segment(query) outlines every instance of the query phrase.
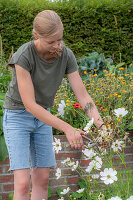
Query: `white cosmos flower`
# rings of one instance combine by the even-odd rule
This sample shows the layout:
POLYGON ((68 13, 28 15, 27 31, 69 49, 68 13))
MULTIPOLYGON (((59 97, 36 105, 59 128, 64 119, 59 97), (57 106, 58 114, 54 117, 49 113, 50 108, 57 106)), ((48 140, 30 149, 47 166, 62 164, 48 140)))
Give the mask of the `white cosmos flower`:
POLYGON ((94 167, 94 169, 100 170, 100 169, 102 166, 102 159, 100 157, 96 156, 93 161, 94 167))
POLYGON ((89 173, 91 172, 94 166, 92 162, 90 162, 88 167, 87 167, 85 171, 89 173))
POLYGON ((96 153, 94 153, 93 149, 87 148, 84 150, 81 151, 83 152, 86 157, 87 155, 87 158, 91 159, 92 157, 96 155, 96 153))
POLYGON ((58 112, 61 117, 63 117, 64 113, 64 107, 66 107, 66 105, 64 101, 65 100, 61 100, 61 104, 60 102, 58 109, 58 112))
POLYGON ((75 192, 82 193, 84 190, 84 188, 80 189, 75 192))
POLYGON ((61 169, 59 168, 57 168, 56 172, 55 176, 56 174, 56 176, 58 180, 61 176, 61 169))
POLYGON ((100 175, 98 174, 92 174, 92 178, 94 179, 98 179, 100 175))
POLYGON ((68 164, 67 165, 71 162, 70 158, 68 158, 66 159, 60 163, 64 164, 68 164))
POLYGON ((74 165, 72 167, 72 171, 75 171, 78 167, 79 162, 77 160, 75 165, 75 162, 74 165))
POLYGON ((93 117, 87 124, 85 128, 84 127, 84 132, 85 130, 87 134, 89 132, 92 125, 93 125, 94 119, 93 117))
POLYGON ((120 197, 116 196, 117 197, 113 197, 107 200, 122 200, 120 197))
POLYGON ((117 140, 114 142, 113 142, 111 146, 114 152, 117 152, 118 150, 122 150, 122 144, 125 142, 117 140))
POLYGON ((111 128, 109 127, 98 131, 99 133, 97 138, 96 139, 97 142, 109 141, 112 140, 113 135, 112 132, 113 132, 111 128))
POLYGON ((102 179, 106 185, 111 184, 115 181, 117 181, 117 176, 116 178, 117 171, 112 169, 112 168, 107 169, 109 168, 105 168, 103 172, 100 172, 101 177, 101 181, 102 179))
POLYGON ((102 159, 99 157, 97 156, 93 159, 95 160, 92 160, 89 164, 89 165, 85 171, 89 173, 93 170, 91 169, 95 169, 100 170, 100 169, 102 166, 102 159))
POLYGON ((64 195, 68 193, 70 189, 69 186, 68 188, 63 190, 60 194, 64 194, 64 195))
POLYGON ((115 109, 114 112, 117 117, 118 118, 122 116, 123 118, 128 112, 128 111, 124 109, 126 108, 117 108, 119 109, 115 109))
POLYGON ((62 198, 57 200, 64 200, 64 197, 60 197, 62 198))
POLYGON ((98 200, 103 200, 104 199, 104 195, 100 192, 99 197, 98 195, 98 200))
POLYGON ((58 152, 62 149, 60 139, 58 139, 54 137, 55 141, 54 143, 53 141, 53 148, 56 153, 60 153, 58 152))
POLYGON ((133 200, 133 196, 131 196, 126 200, 133 200))

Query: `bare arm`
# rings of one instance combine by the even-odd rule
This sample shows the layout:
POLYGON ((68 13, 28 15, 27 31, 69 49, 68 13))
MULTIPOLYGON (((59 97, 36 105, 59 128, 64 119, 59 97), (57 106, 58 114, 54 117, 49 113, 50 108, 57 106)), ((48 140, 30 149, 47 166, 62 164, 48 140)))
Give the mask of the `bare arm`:
POLYGON ((76 135, 75 132, 77 130, 70 125, 62 120, 61 120, 50 113, 45 109, 38 104, 36 103, 34 91, 34 87, 32 82, 31 77, 29 72, 18 65, 15 65, 16 72, 17 78, 18 87, 21 97, 21 98, 26 109, 26 110, 32 114, 41 121, 55 128, 64 132, 69 142, 73 148, 83 148, 83 142, 82 138, 80 134, 81 132, 79 131, 76 135))
POLYGON ((95 104, 90 96, 87 91, 78 72, 77 70, 76 72, 74 72, 70 74, 68 74, 68 79, 73 90, 80 104, 84 110, 84 111, 90 119, 94 118, 94 123, 97 127, 98 129, 103 123, 103 121, 97 109, 95 104))

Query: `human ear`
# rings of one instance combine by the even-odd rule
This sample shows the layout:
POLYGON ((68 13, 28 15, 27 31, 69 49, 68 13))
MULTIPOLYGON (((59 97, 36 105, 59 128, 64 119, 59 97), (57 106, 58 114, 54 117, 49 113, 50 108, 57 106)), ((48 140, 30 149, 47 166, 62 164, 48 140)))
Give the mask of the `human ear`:
POLYGON ((37 32, 33 29, 32 33, 34 38, 37 39, 39 38, 37 32))

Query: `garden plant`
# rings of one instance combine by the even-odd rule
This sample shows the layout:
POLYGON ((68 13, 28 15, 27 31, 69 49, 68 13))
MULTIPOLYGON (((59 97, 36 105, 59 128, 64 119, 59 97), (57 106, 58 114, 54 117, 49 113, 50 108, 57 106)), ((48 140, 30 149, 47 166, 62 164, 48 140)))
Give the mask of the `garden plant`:
MULTIPOLYGON (((133 74, 133 63, 126 67, 122 62, 115 66, 114 64, 107 64, 99 71, 95 66, 93 70, 89 68, 83 68, 79 65, 79 70, 86 88, 88 92, 93 99, 98 108, 106 126, 107 130, 103 132, 98 130, 93 123, 93 119, 89 119, 84 113, 82 108, 75 98, 75 96, 65 76, 55 98, 55 105, 51 108, 51 112, 55 115, 74 126, 75 128, 84 130, 86 135, 89 139, 88 143, 85 143, 85 150, 82 152, 85 159, 91 160, 88 166, 86 169, 82 167, 79 160, 67 158, 62 164, 71 169, 73 174, 73 172, 78 174, 80 178, 78 183, 79 189, 76 191, 72 191, 68 185, 63 189, 59 188, 57 192, 61 200, 65 199, 72 200, 80 199, 85 200, 89 199, 92 200, 99 199, 123 200, 132 199, 133 191, 132 184, 133 186, 133 177, 131 169, 126 167, 124 149, 127 143, 132 143, 132 138, 129 138, 129 131, 133 130, 132 100, 133 98, 133 82, 132 78, 133 74), (102 142, 107 144, 106 148, 102 147, 102 142)), ((2 147, 0 152, 1 160, 5 160, 7 153, 2 130, 2 121, 4 96, 11 77, 11 70, 7 68, 5 62, 1 67, 1 80, 5 83, 0 85, 1 127, 1 131, 0 142, 2 147)), ((64 134, 56 130, 54 130, 54 143, 53 143, 56 154, 61 150, 61 141, 56 138, 56 134, 64 134)), ((60 178, 61 174, 61 169, 57 167, 57 171, 54 177, 60 178)), ((12 199, 12 195, 10 195, 10 199, 12 199)), ((67 175, 71 177, 71 174, 67 175)))
MULTIPOLYGON (((52 9, 59 13, 62 19, 65 28, 64 37, 66 45, 72 49, 76 55, 80 74, 84 84, 88 92, 94 101, 106 126, 106 130, 102 131, 98 130, 93 123, 93 119, 89 119, 84 113, 82 108, 76 98, 66 78, 64 78, 55 98, 55 104, 51 109, 51 113, 67 122, 75 128, 84 130, 86 139, 85 146, 85 150, 82 151, 82 155, 85 160, 89 160, 89 164, 86 168, 81 165, 81 160, 73 158, 68 158, 61 162, 59 166, 64 166, 70 170, 70 174, 65 175, 70 176, 73 174, 77 174, 79 178, 76 191, 72 190, 70 186, 64 183, 65 187, 57 189, 58 200, 133 200, 133 179, 132 168, 126 164, 125 149, 127 144, 133 145, 133 139, 132 135, 133 127, 133 71, 132 52, 133 48, 132 43, 132 13, 133 4, 131 0, 95 0, 91 1, 85 0, 58 0, 54 2, 50 1, 32 0, 27 1, 25 0, 3 0, 1 3, 1 16, 2 20, 1 27, 1 31, 3 43, 1 41, 0 76, 0 161, 4 161, 8 155, 5 143, 2 125, 4 96, 7 91, 9 83, 11 79, 11 69, 7 64, 11 48, 15 50, 23 43, 28 42, 31 37, 31 26, 34 15, 42 9, 52 9), (14 39, 14 32, 17 37, 14 39), (109 57, 105 58, 104 54, 109 57), (3 52, 4 47, 5 55, 3 52)), ((57 155, 62 149, 62 141, 55 136, 64 134, 57 130, 53 129, 54 137, 53 147, 57 155)), ((54 176, 57 180, 57 184, 62 175, 61 169, 58 165, 54 176)), ((13 194, 9 194, 9 200, 13 200, 13 194)), ((49 197, 52 197, 51 191, 49 187, 49 197)))
MULTIPOLYGON (((133 97, 133 84, 132 80, 133 72, 132 74, 133 65, 126 67, 119 67, 124 64, 122 62, 116 66, 108 66, 102 72, 102 76, 97 73, 97 69, 87 71, 87 68, 82 68, 82 77, 84 81, 84 84, 90 94, 93 98, 100 111, 107 129, 106 131, 100 131, 94 126, 93 121, 94 119, 89 120, 85 115, 80 105, 77 101, 66 79, 64 79, 62 84, 55 99, 55 105, 51 110, 54 114, 76 127, 85 131, 86 136, 91 140, 86 144, 86 148, 82 152, 85 158, 90 161, 88 166, 86 169, 81 166, 80 160, 76 160, 73 158, 67 158, 61 163, 79 175, 80 178, 78 183, 79 189, 75 192, 66 184, 66 188, 57 190, 60 200, 67 199, 72 200, 76 199, 89 200, 93 200, 97 199, 100 200, 104 199, 113 200, 129 200, 133 199, 133 178, 132 169, 128 168, 125 163, 125 155, 124 150, 127 142, 132 143, 132 138, 129 138, 129 132, 126 131, 133 129, 132 101, 133 97), (106 146, 102 146, 102 144, 106 144, 106 146)), ((60 139, 56 139, 55 135, 54 148, 57 154, 62 148, 60 139)), ((56 176, 58 180, 61 176, 61 168, 57 168, 56 176)), ((60 134, 62 133, 57 131, 56 133, 60 134)), ((71 176, 71 174, 67 174, 66 176, 71 176)))

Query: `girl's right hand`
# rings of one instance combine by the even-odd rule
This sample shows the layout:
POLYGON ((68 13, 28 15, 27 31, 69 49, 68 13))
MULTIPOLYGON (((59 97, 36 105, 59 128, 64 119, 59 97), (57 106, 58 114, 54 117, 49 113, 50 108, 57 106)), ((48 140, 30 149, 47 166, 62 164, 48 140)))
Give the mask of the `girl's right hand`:
POLYGON ((71 148, 79 149, 82 148, 80 149, 85 149, 83 141, 82 136, 81 134, 85 134, 83 133, 85 132, 79 129, 73 128, 72 129, 65 132, 67 139, 71 146, 71 148))

